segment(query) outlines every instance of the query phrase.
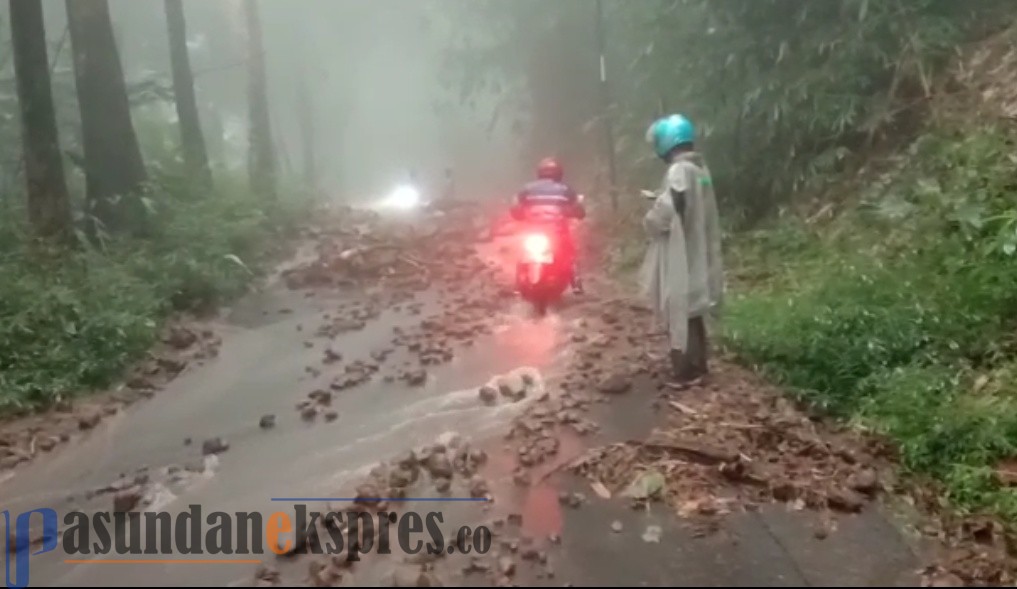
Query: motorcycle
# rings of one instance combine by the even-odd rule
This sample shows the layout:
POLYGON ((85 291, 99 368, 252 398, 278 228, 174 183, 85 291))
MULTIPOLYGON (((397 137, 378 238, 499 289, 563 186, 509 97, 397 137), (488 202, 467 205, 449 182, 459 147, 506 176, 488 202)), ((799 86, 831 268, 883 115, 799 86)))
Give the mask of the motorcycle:
POLYGON ((544 314, 549 306, 559 300, 572 281, 572 261, 563 255, 557 233, 553 228, 538 227, 527 230, 523 238, 523 257, 517 262, 516 275, 517 290, 523 298, 533 304, 538 314, 544 314))
POLYGON ((532 212, 522 234, 522 255, 516 266, 516 287, 522 298, 532 304, 539 315, 545 314, 549 306, 560 300, 564 292, 571 285, 573 278, 573 260, 567 251, 560 231, 561 215, 557 209, 538 210, 532 212))

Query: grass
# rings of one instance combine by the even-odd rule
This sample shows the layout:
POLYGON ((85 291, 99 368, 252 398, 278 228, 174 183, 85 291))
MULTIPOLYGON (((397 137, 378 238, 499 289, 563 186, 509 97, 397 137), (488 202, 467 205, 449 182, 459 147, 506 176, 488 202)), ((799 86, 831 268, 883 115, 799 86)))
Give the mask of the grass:
POLYGON ((10 219, 25 218, 18 210, 0 228, 0 351, 0 416, 41 408, 59 398, 66 398, 109 386, 153 345, 165 319, 174 311, 207 311, 243 293, 303 211, 304 200, 293 198, 272 205, 258 202, 226 174, 217 176, 217 189, 211 194, 200 193, 182 178, 161 174, 151 195, 154 234, 146 239, 109 239, 97 246, 86 244, 76 251, 49 251, 29 244, 23 235, 24 227, 10 219))
POLYGON ((1005 130, 982 128, 961 134, 941 130, 918 141, 894 176, 876 180, 857 206, 821 228, 790 219, 736 239, 729 258, 734 276, 750 277, 736 286, 725 322, 724 344, 745 362, 758 367, 799 396, 833 415, 885 434, 898 444, 905 468, 941 480, 952 503, 963 510, 994 512, 1017 523, 1017 491, 999 484, 994 474, 997 463, 1017 455, 1017 291, 1016 226, 1017 184, 1012 178, 1012 139, 1005 130))

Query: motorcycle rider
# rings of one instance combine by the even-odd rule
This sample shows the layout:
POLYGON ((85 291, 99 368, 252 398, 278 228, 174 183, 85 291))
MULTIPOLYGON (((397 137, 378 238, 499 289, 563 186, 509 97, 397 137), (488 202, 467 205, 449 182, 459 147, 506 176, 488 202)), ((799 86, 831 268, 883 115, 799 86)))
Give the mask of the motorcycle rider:
POLYGON ((695 130, 691 122, 683 115, 672 115, 656 121, 647 132, 647 140, 668 167, 660 190, 644 219, 644 227, 652 241, 643 265, 642 286, 660 320, 667 326, 670 338, 670 357, 674 374, 679 381, 688 382, 708 374, 706 317, 717 313, 722 303, 724 291, 719 216, 710 171, 694 144, 695 130))
POLYGON ((579 276, 578 257, 569 224, 570 219, 585 219, 585 210, 577 193, 568 185, 564 183, 564 173, 562 165, 552 156, 540 161, 537 168, 537 180, 528 183, 517 195, 512 208, 512 216, 517 220, 525 220, 531 207, 538 206, 558 209, 560 217, 554 224, 558 238, 564 250, 563 255, 572 260, 572 291, 578 294, 583 292, 582 282, 579 276))

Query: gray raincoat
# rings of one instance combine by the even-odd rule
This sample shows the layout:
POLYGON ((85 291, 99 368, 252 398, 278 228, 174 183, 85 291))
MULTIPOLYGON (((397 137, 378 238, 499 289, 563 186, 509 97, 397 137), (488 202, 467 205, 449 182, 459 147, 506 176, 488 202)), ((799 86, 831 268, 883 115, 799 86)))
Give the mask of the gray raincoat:
POLYGON ((718 209, 709 170, 699 153, 692 152, 679 155, 669 168, 660 191, 643 221, 650 243, 640 274, 641 287, 657 317, 668 328, 671 350, 688 350, 688 322, 691 318, 718 314, 724 298, 723 267, 721 253, 721 232, 718 209), (677 211, 671 190, 685 195, 683 211, 677 211))

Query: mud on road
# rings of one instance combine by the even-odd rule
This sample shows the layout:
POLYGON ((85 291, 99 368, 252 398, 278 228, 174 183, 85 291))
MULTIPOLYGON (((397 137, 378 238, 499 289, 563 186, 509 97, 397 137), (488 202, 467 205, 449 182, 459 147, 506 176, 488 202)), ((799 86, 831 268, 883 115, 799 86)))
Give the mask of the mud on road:
POLYGON ((433 505, 397 499, 471 497, 486 502, 441 504, 450 538, 461 525, 486 526, 495 536, 487 555, 364 555, 361 560, 314 554, 314 540, 292 546, 295 554, 218 567, 68 565, 52 554, 33 561, 33 584, 100 586, 173 585, 562 585, 953 585, 1006 583, 1012 569, 1000 528, 992 521, 916 516, 918 534, 905 534, 885 499, 916 497, 896 480, 892 452, 873 438, 829 426, 796 407, 752 374, 722 361, 705 381, 681 390, 667 382, 662 346, 649 313, 607 278, 591 276, 584 297, 570 297, 547 317, 536 318, 511 290, 512 237, 495 237, 484 211, 463 207, 436 217, 389 221, 367 212, 344 209, 322 214, 307 232, 305 246, 258 290, 214 320, 170 325, 163 343, 117 390, 4 425, 0 432, 0 493, 11 512, 42 506, 87 511, 179 511, 193 503, 226 511, 274 511, 273 497, 349 497, 348 504, 308 506, 320 510, 433 511, 433 505))

